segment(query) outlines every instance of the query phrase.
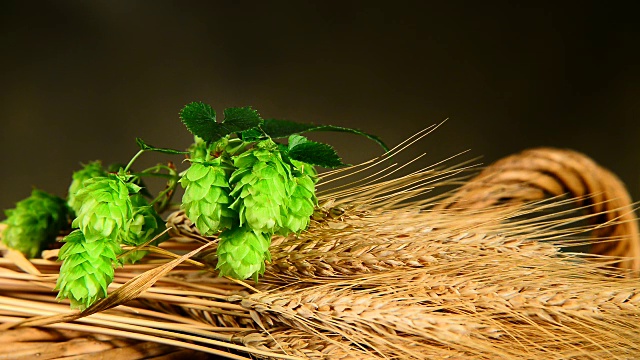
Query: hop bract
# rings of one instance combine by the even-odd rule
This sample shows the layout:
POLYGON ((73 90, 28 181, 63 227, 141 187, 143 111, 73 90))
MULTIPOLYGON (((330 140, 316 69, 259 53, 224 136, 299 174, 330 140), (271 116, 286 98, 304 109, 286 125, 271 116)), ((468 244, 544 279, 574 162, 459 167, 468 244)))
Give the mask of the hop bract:
POLYGON ((234 187, 230 195, 236 199, 230 207, 238 212, 241 226, 247 225, 256 232, 272 233, 282 227, 285 220, 283 216, 286 212, 292 175, 289 164, 284 163, 275 143, 268 139, 257 144, 255 148, 242 154, 235 158, 234 164, 237 168, 229 180, 234 187))
POLYGON ((70 207, 77 212, 79 204, 76 203, 76 193, 82 186, 84 181, 96 177, 103 177, 107 175, 107 172, 104 170, 100 161, 95 161, 88 164, 84 165, 83 169, 76 171, 72 176, 72 182, 70 186, 69 186, 67 202, 70 207))
POLYGON ((241 227, 223 232, 220 236, 217 252, 218 261, 217 268, 220 272, 220 276, 229 276, 238 279, 244 279, 252 277, 257 281, 258 275, 264 274, 265 268, 265 260, 270 260, 270 255, 269 250, 271 236, 257 232, 247 227, 241 227))
POLYGON ((316 173, 311 165, 301 163, 294 160, 293 162, 296 166, 291 183, 289 191, 291 195, 287 206, 286 211, 283 215, 284 220, 283 227, 286 231, 279 231, 285 235, 289 231, 297 233, 306 229, 310 222, 310 218, 314 211, 317 201, 315 194, 315 189, 316 173))
MULTIPOLYGON (((136 194, 131 197, 131 201, 133 206, 133 212, 132 216, 126 224, 120 236, 121 241, 126 245, 135 246, 142 245, 162 232, 163 228, 163 221, 151 205, 150 205, 141 194, 136 194)), ((137 250, 128 253, 122 259, 124 263, 135 263, 146 255, 146 251, 137 250)))
POLYGON ((133 209, 129 194, 138 192, 140 188, 134 184, 126 183, 119 177, 113 174, 108 174, 107 176, 91 178, 83 182, 83 187, 77 191, 75 200, 78 205, 77 216, 72 225, 82 231, 87 242, 98 241, 104 239, 116 240, 118 236, 132 215, 133 209))
POLYGON ((5 222, 8 226, 3 233, 2 240, 8 247, 18 250, 23 253, 26 257, 31 258, 38 256, 42 250, 55 240, 55 238, 62 228, 67 225, 68 217, 68 209, 64 200, 58 197, 39 190, 33 190, 30 197, 17 203, 15 209, 5 211, 7 218, 5 222))
POLYGON ((201 233, 206 236, 213 235, 220 231, 231 227, 237 218, 237 214, 228 207, 232 201, 229 195, 230 190, 229 177, 230 168, 222 162, 221 157, 206 163, 192 163, 190 167, 180 181, 185 190, 182 200, 182 207, 185 211, 186 216, 193 222, 201 233))
POLYGON ((117 256, 122 252, 118 242, 113 240, 86 242, 83 233, 79 230, 75 230, 63 239, 64 244, 59 253, 59 259, 63 261, 55 290, 59 290, 58 299, 69 299, 73 309, 85 309, 97 300, 107 296, 107 287, 113 281, 114 275, 113 265, 116 261, 117 256))

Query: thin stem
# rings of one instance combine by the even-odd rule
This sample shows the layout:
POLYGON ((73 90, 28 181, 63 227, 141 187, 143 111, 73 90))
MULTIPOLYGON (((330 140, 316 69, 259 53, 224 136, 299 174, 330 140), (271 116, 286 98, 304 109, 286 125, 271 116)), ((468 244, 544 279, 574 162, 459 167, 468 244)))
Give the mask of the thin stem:
POLYGON ((247 148, 255 143, 255 141, 251 142, 247 142, 243 140, 238 138, 234 138, 234 139, 229 140, 229 144, 227 146, 225 150, 229 155, 233 156, 239 153, 246 151, 247 148))
POLYGON ((125 174, 128 171, 132 165, 137 159, 137 158, 142 155, 145 151, 146 150, 142 150, 142 149, 137 152, 126 166, 124 169, 125 174))
POLYGON ((162 213, 169 206, 174 193, 181 176, 177 172, 176 167, 159 164, 155 166, 144 170, 141 174, 141 176, 153 176, 166 178, 168 179, 166 188, 157 195, 151 203, 156 209, 157 213, 162 213), (165 169, 169 174, 163 174, 159 172, 165 169))
POLYGON ((131 174, 132 175, 138 177, 142 177, 146 176, 166 178, 172 180, 179 180, 180 176, 176 173, 175 169, 174 169, 169 166, 162 164, 158 164, 154 166, 146 169, 145 169, 140 172, 131 174), (168 174, 160 173, 163 169, 170 173, 168 174))
POLYGON ((149 204, 152 205, 153 205, 162 199, 169 193, 175 190, 177 182, 169 186, 159 193, 157 197, 149 204))
POLYGON ((142 171, 142 173, 146 173, 157 172, 164 169, 165 170, 171 171, 172 170, 171 167, 168 166, 163 164, 158 164, 154 166, 146 169, 142 171))
POLYGON ((177 175, 175 175, 158 173, 142 172, 138 173, 132 173, 131 175, 138 177, 146 177, 144 176, 151 177, 158 177, 170 179, 178 179, 181 177, 177 175))

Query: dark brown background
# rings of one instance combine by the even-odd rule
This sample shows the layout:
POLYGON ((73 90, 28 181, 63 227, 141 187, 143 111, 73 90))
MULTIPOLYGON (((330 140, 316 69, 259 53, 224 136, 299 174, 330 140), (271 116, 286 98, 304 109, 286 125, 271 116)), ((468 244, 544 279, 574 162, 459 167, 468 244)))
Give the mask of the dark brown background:
MULTIPOLYGON (((140 136, 155 145, 183 148, 192 140, 177 119, 177 111, 188 101, 203 100, 221 111, 224 107, 252 105, 265 116, 354 127, 381 135, 392 146, 430 124, 451 118, 439 131, 411 151, 428 153, 426 164, 469 148, 472 156, 484 155, 485 164, 528 147, 546 145, 572 148, 586 153, 621 176, 637 200, 640 196, 638 125, 640 85, 639 28, 636 9, 598 2, 511 4, 516 2, 411 2, 331 1, 274 2, 244 1, 3 1, 0 7, 0 122, 1 208, 6 208, 29 194, 32 185, 64 196, 73 170, 82 162, 99 158, 107 162, 126 161, 136 152, 135 137, 140 136)), ((347 162, 356 163, 380 152, 371 142, 340 134, 315 138, 333 141, 347 162)), ((160 160, 152 157, 143 160, 144 165, 160 160)))

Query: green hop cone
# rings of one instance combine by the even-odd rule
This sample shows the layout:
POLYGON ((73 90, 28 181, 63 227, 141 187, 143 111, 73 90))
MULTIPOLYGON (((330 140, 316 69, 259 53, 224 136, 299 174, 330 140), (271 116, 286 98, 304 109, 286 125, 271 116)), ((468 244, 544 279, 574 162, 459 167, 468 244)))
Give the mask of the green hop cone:
POLYGON ((79 228, 83 233, 87 242, 92 242, 107 239, 116 240, 119 234, 132 216, 133 208, 129 194, 138 192, 140 188, 134 184, 126 183, 119 177, 113 174, 102 177, 95 177, 84 181, 82 188, 77 191, 75 200, 77 204, 76 218, 72 224, 74 228, 79 228))
MULTIPOLYGON (((141 245, 152 239, 162 232, 165 227, 163 221, 151 205, 146 200, 141 194, 134 194, 131 198, 133 209, 133 214, 127 223, 120 236, 121 241, 126 245, 135 246, 141 245)), ((135 250, 124 255, 121 260, 125 263, 135 263, 146 255, 147 251, 135 250)))
POLYGON ((204 160, 209 152, 208 147, 205 141, 201 138, 197 136, 194 136, 194 143, 188 148, 189 154, 189 158, 193 160, 199 159, 204 160))
POLYGON ((70 186, 69 186, 67 202, 70 207, 77 212, 79 204, 76 203, 76 193, 82 186, 84 181, 96 177, 103 177, 107 175, 107 172, 104 170, 100 161, 95 161, 88 164, 84 165, 83 169, 76 171, 72 176, 72 182, 70 186))
POLYGON ((265 270, 265 260, 270 261, 270 257, 269 248, 271 240, 271 235, 256 232, 247 227, 240 227, 223 232, 220 236, 217 252, 218 262, 216 269, 220 271, 220 276, 228 276, 242 280, 252 277, 257 281, 259 275, 263 274, 265 270))
POLYGON ((310 222, 311 217, 317 204, 317 199, 315 195, 315 183, 317 180, 315 169, 310 165, 293 160, 292 163, 297 167, 293 174, 293 180, 291 183, 289 191, 291 195, 289 199, 288 205, 283 214, 284 221, 283 225, 284 231, 279 231, 283 236, 290 232, 298 233, 301 231, 306 230, 310 222))
POLYGON ((55 290, 59 290, 58 299, 69 299, 71 303, 71 308, 84 310, 96 301, 107 296, 107 287, 114 279, 114 265, 117 257, 122 251, 117 241, 111 240, 86 242, 83 233, 79 230, 75 230, 63 239, 65 243, 60 250, 58 257, 63 261, 55 290))
POLYGON ((275 143, 269 139, 257 144, 255 148, 236 157, 233 164, 238 168, 230 177, 230 182, 234 187, 230 195, 237 200, 230 206, 239 213, 241 227, 246 224, 255 231, 265 233, 273 233, 283 226, 284 221, 283 216, 286 212, 288 204, 289 193, 292 176, 290 166, 284 162, 275 143))
POLYGON ((210 236, 215 234, 222 230, 232 227, 238 215, 228 207, 233 202, 229 195, 230 189, 228 179, 231 168, 223 163, 222 158, 217 158, 208 163, 192 163, 190 167, 180 181, 185 190, 182 200, 182 207, 185 211, 186 215, 203 235, 210 236))
POLYGON ((61 229, 67 225, 68 217, 68 208, 64 200, 58 197, 39 190, 33 190, 31 196, 17 203, 16 208, 5 211, 7 218, 5 222, 7 226, 2 235, 2 240, 7 246, 23 253, 26 257, 31 258, 38 256, 42 250, 54 241, 61 229))

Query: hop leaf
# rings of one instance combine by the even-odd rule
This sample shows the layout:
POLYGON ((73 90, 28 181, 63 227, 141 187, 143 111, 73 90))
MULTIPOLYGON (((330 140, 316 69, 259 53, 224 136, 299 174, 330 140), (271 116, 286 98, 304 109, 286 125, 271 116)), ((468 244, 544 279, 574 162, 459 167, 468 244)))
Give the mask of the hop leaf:
POLYGON ((291 183, 289 192, 291 193, 287 207, 283 216, 284 220, 283 227, 286 231, 278 231, 282 234, 286 236, 288 231, 298 233, 301 231, 306 230, 310 222, 311 217, 317 204, 317 199, 315 195, 315 183, 317 180, 315 169, 311 165, 302 163, 294 160, 292 162, 296 167, 296 171, 293 172, 293 180, 291 183))
POLYGON ((254 231, 247 227, 241 227, 223 232, 220 236, 217 252, 218 262, 216 269, 220 271, 220 276, 229 276, 234 278, 243 280, 252 277, 257 281, 258 275, 264 274, 265 268, 265 260, 269 261, 270 257, 269 248, 271 239, 269 235, 254 231))
POLYGON ((240 226, 247 225, 255 231, 265 233, 272 233, 283 226, 283 215, 286 211, 292 177, 290 166, 284 162, 276 145, 270 139, 257 144, 255 148, 242 154, 235 158, 234 164, 237 168, 229 180, 234 187, 230 195, 236 199, 230 207, 239 212, 240 226))
POLYGON ((225 136, 233 133, 237 133, 254 128, 262 124, 263 120, 257 112, 249 107, 235 108, 229 108, 224 110, 224 120, 220 123, 216 122, 216 114, 211 106, 200 102, 192 102, 184 107, 180 112, 180 118, 187 128, 192 134, 201 138, 208 143, 216 141, 225 136))
POLYGON ((231 227, 237 218, 237 214, 228 207, 232 200, 229 194, 230 190, 228 178, 231 168, 223 163, 222 158, 218 158, 209 163, 193 163, 179 182, 186 189, 182 201, 182 207, 185 211, 186 216, 192 221, 203 235, 210 236, 220 231, 231 227))
POLYGON ((43 249, 53 242, 61 229, 67 225, 68 217, 68 209, 64 200, 58 197, 39 190, 33 190, 31 196, 17 203, 16 208, 5 212, 8 218, 6 220, 7 227, 3 233, 2 240, 8 247, 15 249, 23 253, 26 257, 31 258, 38 256, 43 249))
POLYGON ((69 188, 67 202, 70 207, 76 211, 78 210, 78 205, 75 200, 76 196, 76 192, 82 187, 84 181, 96 177, 103 177, 107 175, 107 172, 104 170, 100 161, 95 161, 88 164, 84 165, 83 169, 76 171, 72 176, 72 182, 69 188))
POLYGON ((83 187, 76 192, 77 216, 72 225, 82 231, 87 242, 92 242, 104 239, 116 240, 119 234, 132 216, 133 211, 129 193, 139 191, 140 188, 132 184, 127 184, 119 177, 112 174, 102 177, 94 177, 83 182, 83 187))
POLYGON ((63 263, 60 269, 60 274, 55 289, 59 290, 58 299, 69 299, 71 303, 71 308, 83 310, 98 300, 107 296, 107 287, 114 279, 114 266, 117 256, 121 253, 121 249, 117 241, 110 239, 99 241, 87 242, 81 230, 75 230, 63 239, 65 243, 59 253, 59 258, 63 263))
MULTIPOLYGON (((137 246, 142 245, 162 232, 163 228, 163 221, 151 205, 146 200, 141 194, 134 194, 131 198, 133 209, 133 215, 128 221, 120 236, 122 243, 132 246, 137 246)), ((146 255, 147 251, 137 250, 127 253, 122 259, 124 263, 135 263, 146 255)))
POLYGON ((307 140, 303 137, 298 135, 293 135, 291 137, 296 139, 295 143, 291 141, 288 152, 288 156, 293 159, 303 162, 328 168, 336 168, 345 165, 336 152, 330 145, 307 140), (304 141, 300 141, 299 137, 304 139, 304 141))

